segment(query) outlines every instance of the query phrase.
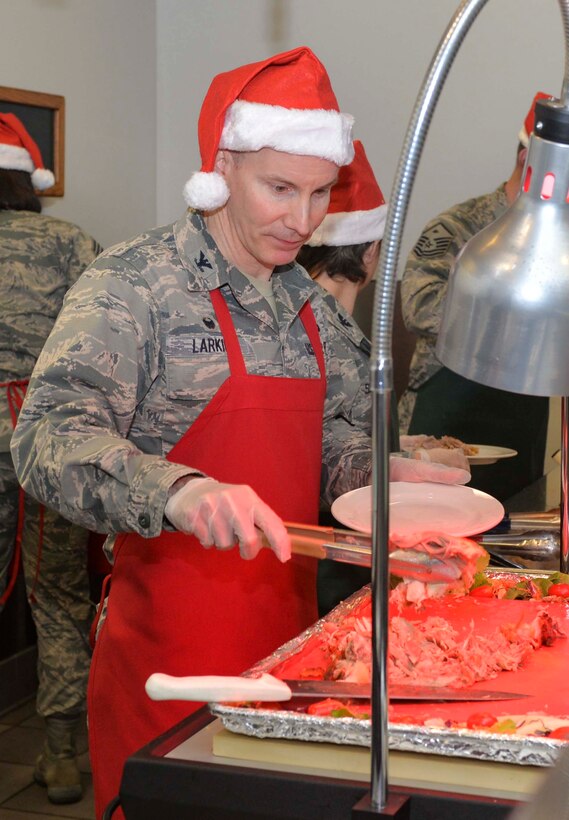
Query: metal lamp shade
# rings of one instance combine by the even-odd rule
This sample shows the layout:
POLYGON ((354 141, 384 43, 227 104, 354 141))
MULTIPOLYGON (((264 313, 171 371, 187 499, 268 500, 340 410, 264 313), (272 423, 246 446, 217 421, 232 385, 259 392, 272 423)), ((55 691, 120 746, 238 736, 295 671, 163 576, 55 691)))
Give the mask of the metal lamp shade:
POLYGON ((471 239, 458 257, 450 279, 442 324, 437 343, 437 356, 445 366, 471 380, 493 387, 523 394, 544 396, 569 395, 569 149, 569 145, 548 141, 532 135, 522 183, 522 191, 512 206, 498 219, 471 239))

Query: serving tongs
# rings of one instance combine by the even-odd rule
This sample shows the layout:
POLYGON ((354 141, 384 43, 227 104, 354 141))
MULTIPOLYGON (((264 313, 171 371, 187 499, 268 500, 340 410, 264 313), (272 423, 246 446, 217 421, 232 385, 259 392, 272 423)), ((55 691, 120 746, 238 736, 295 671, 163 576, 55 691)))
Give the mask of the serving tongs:
POLYGON ((559 508, 555 508, 548 511, 526 512, 509 512, 508 517, 511 531, 530 530, 538 530, 559 532, 560 528, 560 512, 559 508))
MULTIPOLYGON (((292 552, 294 554, 370 567, 372 562, 372 536, 348 530, 312 525, 307 525, 285 522, 285 526, 290 536, 292 552)), ((447 563, 426 554, 404 550, 395 550, 389 554, 389 569, 392 574, 402 577, 429 583, 448 583, 456 580, 461 572, 454 563, 447 563)))

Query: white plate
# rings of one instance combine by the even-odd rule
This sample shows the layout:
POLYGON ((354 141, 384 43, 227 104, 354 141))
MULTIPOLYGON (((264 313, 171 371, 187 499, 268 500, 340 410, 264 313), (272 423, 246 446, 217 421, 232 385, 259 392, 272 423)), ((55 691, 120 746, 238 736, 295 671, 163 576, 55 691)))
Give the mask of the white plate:
POLYGON ((514 457, 518 454, 516 450, 508 448, 489 445, 468 445, 478 448, 478 452, 474 455, 468 457, 469 463, 475 465, 486 465, 496 463, 497 460, 501 459, 514 457))
MULTIPOLYGON (((497 499, 481 491, 460 485, 429 483, 391 482, 389 504, 390 534, 407 535, 419 532, 440 532, 448 535, 465 536, 481 533, 495 526, 504 517, 504 507, 497 499)), ((372 520, 372 489, 370 485, 346 493, 334 501, 331 508, 332 515, 345 526, 364 533, 371 534, 372 520)))

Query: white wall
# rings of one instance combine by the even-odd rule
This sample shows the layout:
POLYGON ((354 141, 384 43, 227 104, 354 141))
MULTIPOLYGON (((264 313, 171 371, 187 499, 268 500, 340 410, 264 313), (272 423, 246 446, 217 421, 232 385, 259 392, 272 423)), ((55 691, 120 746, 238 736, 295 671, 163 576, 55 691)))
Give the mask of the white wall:
MULTIPOLYGON (((355 135, 362 139, 386 196, 390 192, 407 126, 420 85, 439 41, 458 5, 458 0, 320 0, 157 0, 158 84, 158 221, 174 219, 183 207, 181 189, 187 176, 199 167, 196 127, 201 102, 213 74, 303 44, 310 46, 327 66, 342 109, 356 116, 355 135), (271 22, 274 11, 282 10, 282 27, 275 37, 271 22)), ((485 7, 466 38, 447 80, 430 130, 411 202, 403 244, 402 259, 430 217, 457 201, 490 190, 508 177, 514 162, 518 132, 536 90, 560 93, 564 53, 561 19, 557 3, 552 0, 496 0, 485 7)))
POLYGON ((0 0, 0 85, 63 95, 66 103, 65 197, 44 199, 44 213, 74 221, 93 235, 105 246, 138 233, 156 223, 156 33, 154 0, 0 0))
MULTIPOLYGON (((77 222, 106 246, 156 224, 176 219, 184 208, 181 192, 185 179, 200 166, 196 126, 201 102, 214 73, 303 44, 312 47, 329 70, 341 107, 356 116, 356 136, 362 139, 384 191, 388 197, 413 104, 435 49, 458 4, 456 0, 293 0, 0 0, 0 85, 64 95, 66 99, 66 195, 61 199, 45 199, 45 212, 77 222)), ((552 0, 496 0, 484 8, 458 55, 437 108, 416 181, 402 247, 402 261, 427 219, 453 202, 491 189, 508 176, 513 162, 517 132, 536 89, 559 94, 563 68, 563 36, 558 5, 552 0)))
MULTIPOLYGON (((202 100, 213 74, 304 44, 310 46, 326 65, 342 109, 356 117, 355 135, 362 140, 385 194, 389 196, 413 106, 434 52, 460 2, 456 0, 303 0, 156 0, 158 58, 157 91, 158 139, 157 172, 157 212, 159 223, 175 219, 184 207, 181 192, 185 180, 200 166, 196 124, 202 100), (275 31, 275 17, 281 24, 275 31)), ((459 51, 438 103, 417 175, 402 242, 400 267, 426 221, 451 204, 493 189, 509 176, 514 164, 517 136, 536 90, 560 94, 564 60, 563 32, 558 4, 552 0, 494 0, 482 10, 459 51)), ((559 447, 559 400, 553 400, 548 454, 559 447)))
MULTIPOLYGON (((199 166, 196 125, 201 102, 214 73, 302 44, 310 45, 327 66, 342 108, 356 116, 356 135, 362 139, 386 194, 390 192, 403 138, 420 84, 437 44, 459 0, 358 0, 351 4, 337 0, 79 0, 1 0, 0 84, 66 96, 66 197, 46 200, 46 212, 77 221, 107 245, 156 223, 175 219, 184 207, 180 191, 186 178, 199 166), (281 30, 274 30, 275 14, 280 12, 281 30)), ((487 4, 466 39, 447 82, 428 137, 408 217, 402 258, 429 217, 457 200, 492 188, 508 175, 512 164, 517 131, 536 89, 559 93, 563 64, 563 39, 558 5, 552 0, 502 0, 487 4)))

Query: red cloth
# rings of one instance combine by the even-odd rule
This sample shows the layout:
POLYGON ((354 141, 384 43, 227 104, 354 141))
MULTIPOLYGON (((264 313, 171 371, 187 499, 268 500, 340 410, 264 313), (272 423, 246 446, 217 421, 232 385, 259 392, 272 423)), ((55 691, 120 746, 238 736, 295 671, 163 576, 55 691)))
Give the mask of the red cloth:
MULTIPOLYGON (((202 705, 176 701, 152 702, 145 694, 144 685, 151 672, 165 672, 173 675, 238 674, 316 621, 316 561, 298 556, 282 565, 271 551, 265 549, 253 561, 243 561, 237 551, 205 550, 192 536, 165 532, 158 538, 148 540, 131 533, 117 540, 107 617, 95 648, 88 694, 90 742, 97 818, 119 790, 124 759, 202 705)), ((284 520, 317 523, 320 480, 323 407, 326 387, 324 357, 313 312, 307 302, 300 314, 319 364, 321 376, 317 379, 280 378, 248 375, 227 306, 220 291, 212 291, 211 296, 228 352, 230 375, 195 422, 169 454, 169 460, 197 468, 223 482, 249 484, 284 520)))

